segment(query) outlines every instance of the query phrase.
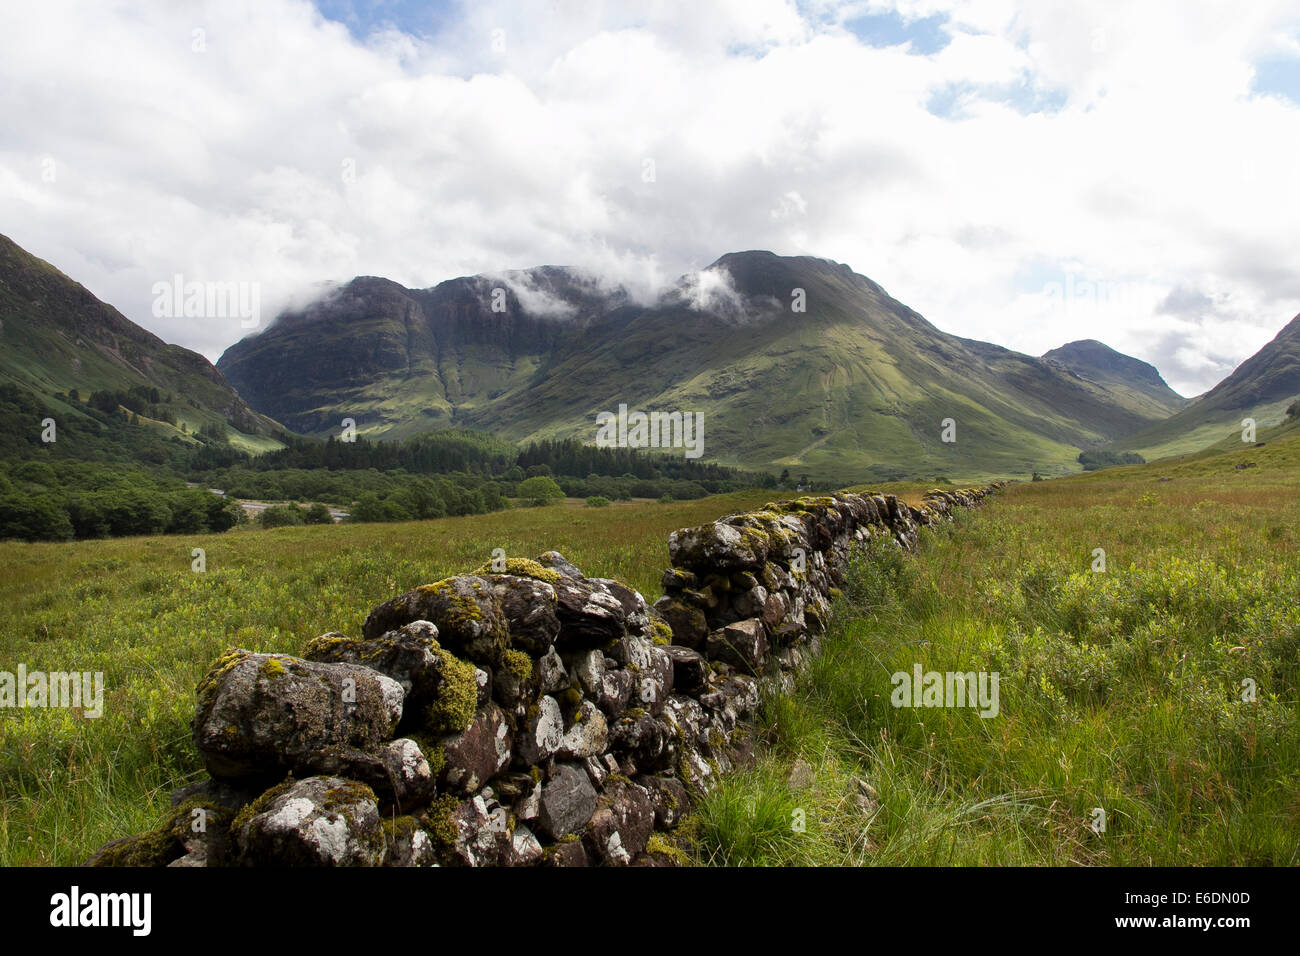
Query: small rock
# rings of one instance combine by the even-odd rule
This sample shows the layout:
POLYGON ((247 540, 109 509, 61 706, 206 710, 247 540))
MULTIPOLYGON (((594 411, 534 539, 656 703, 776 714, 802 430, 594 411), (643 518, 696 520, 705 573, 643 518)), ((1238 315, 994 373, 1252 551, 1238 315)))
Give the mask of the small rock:
POLYGON ((788 781, 788 786, 792 789, 800 790, 811 787, 814 781, 814 774, 810 765, 801 758, 797 758, 793 766, 788 781))
POLYGON ((557 764, 542 788, 539 813, 537 821, 540 831, 552 840, 556 840, 583 827, 596 809, 596 792, 583 769, 569 764, 557 764))

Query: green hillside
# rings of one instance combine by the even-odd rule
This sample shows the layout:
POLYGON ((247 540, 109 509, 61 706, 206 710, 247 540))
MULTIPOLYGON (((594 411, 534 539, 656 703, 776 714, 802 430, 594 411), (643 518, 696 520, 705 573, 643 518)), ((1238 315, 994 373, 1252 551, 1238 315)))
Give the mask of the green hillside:
POLYGON ((1269 344, 1244 362, 1228 377, 1185 408, 1166 419, 1116 441, 1113 448, 1120 451, 1137 451, 1149 460, 1192 453, 1224 441, 1240 443, 1243 419, 1254 417, 1258 430, 1285 422, 1287 409, 1300 395, 1300 315, 1290 321, 1269 344))
POLYGON ((84 420, 83 405, 94 392, 127 392, 133 388, 157 389, 161 401, 150 404, 163 416, 142 421, 163 436, 187 441, 204 426, 222 428, 236 446, 259 451, 283 446, 275 437, 284 430, 275 422, 251 409, 204 356, 166 342, 135 324, 47 262, 31 255, 6 237, 0 235, 0 384, 11 384, 39 398, 56 420, 69 416, 84 420))

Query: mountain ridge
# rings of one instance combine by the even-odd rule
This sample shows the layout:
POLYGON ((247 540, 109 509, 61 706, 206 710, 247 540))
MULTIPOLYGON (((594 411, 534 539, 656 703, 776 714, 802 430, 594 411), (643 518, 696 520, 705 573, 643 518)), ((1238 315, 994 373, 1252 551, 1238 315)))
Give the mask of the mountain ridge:
POLYGON ((618 406, 706 411, 712 437, 708 456, 727 463, 769 467, 799 466, 884 474, 986 469, 1024 473, 1038 469, 1070 470, 1081 448, 1097 447, 1155 422, 1181 406, 1132 390, 1122 395, 1055 362, 944 333, 869 278, 834 260, 750 250, 725 254, 701 271, 687 274, 655 303, 646 306, 578 271, 555 266, 447 280, 422 291, 355 278, 338 292, 229 347, 216 365, 252 405, 304 432, 327 435, 346 416, 373 437, 398 437, 449 425, 485 429, 518 441, 552 437, 592 437, 595 414, 618 406), (967 442, 942 443, 939 424, 949 416, 965 423, 967 442), (552 308, 540 311, 527 301, 529 290, 546 292, 552 308))

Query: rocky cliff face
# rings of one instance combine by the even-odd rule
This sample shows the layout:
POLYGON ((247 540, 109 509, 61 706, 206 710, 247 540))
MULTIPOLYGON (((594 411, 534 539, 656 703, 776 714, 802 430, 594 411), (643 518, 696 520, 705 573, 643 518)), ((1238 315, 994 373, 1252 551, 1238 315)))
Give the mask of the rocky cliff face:
POLYGON ((172 814, 154 831, 110 843, 94 854, 91 865, 306 865, 342 866, 499 865, 672 865, 682 859, 670 836, 695 799, 754 752, 750 723, 764 695, 790 690, 795 672, 818 648, 852 548, 875 538, 911 550, 921 530, 979 502, 991 489, 931 492, 917 509, 892 496, 844 494, 783 502, 672 534, 664 597, 649 608, 641 594, 617 581, 588 577, 554 551, 533 560, 514 559, 415 589, 373 609, 358 638, 329 633, 312 641, 302 658, 231 649, 200 682, 192 736, 212 778, 174 793, 172 814))

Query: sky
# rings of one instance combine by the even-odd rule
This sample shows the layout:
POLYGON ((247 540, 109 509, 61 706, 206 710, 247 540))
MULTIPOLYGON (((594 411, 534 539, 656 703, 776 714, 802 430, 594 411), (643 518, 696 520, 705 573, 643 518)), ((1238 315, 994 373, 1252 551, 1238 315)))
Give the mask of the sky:
POLYGON ((457 276, 551 264, 587 268, 647 299, 728 252, 760 248, 845 262, 946 331, 1035 354, 1086 337, 1151 362, 1185 396, 1208 390, 1300 313, 1300 2, 1052 0, 705 0, 470 2, 238 0, 92 4, 47 0, 9 8, 0 37, 0 231, 164 339, 216 357, 253 327, 246 313, 184 317, 160 306, 159 282, 240 283, 257 292, 258 327, 352 275, 380 275, 417 288, 457 276))

